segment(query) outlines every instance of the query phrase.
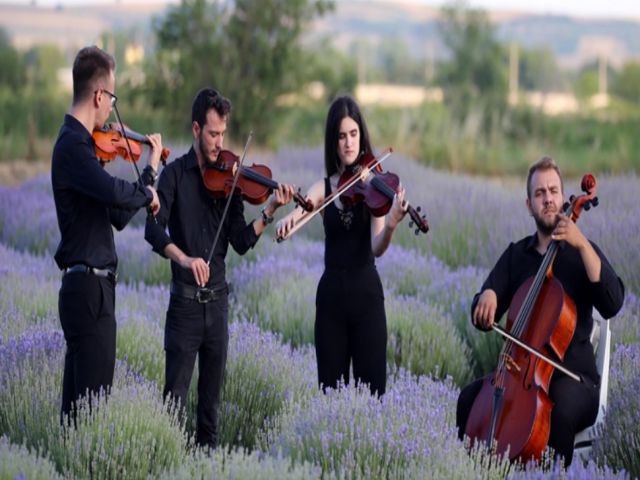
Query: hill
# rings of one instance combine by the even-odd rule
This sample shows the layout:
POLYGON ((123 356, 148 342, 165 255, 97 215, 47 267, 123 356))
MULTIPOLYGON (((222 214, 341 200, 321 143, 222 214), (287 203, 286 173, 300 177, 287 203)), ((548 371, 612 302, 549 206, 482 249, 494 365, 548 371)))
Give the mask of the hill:
MULTIPOLYGON (((640 22, 636 19, 622 20, 616 19, 600 20, 551 15, 536 15, 511 11, 491 11, 490 16, 497 26, 499 38, 506 42, 516 42, 527 47, 546 47, 553 51, 561 65, 568 68, 576 68, 604 54, 614 67, 638 55, 640 51, 640 22)), ((30 6, 0 4, 0 26, 8 31, 17 47, 27 48, 37 43, 54 43, 71 53, 81 46, 97 42, 102 31, 127 31, 146 43, 153 16, 161 15, 167 6, 166 2, 136 4, 117 1, 110 5, 66 6, 61 2, 58 7, 30 6)), ((376 46, 390 38, 401 40, 415 58, 440 59, 443 49, 439 39, 437 24, 439 11, 435 7, 408 1, 370 0, 337 0, 335 11, 315 22, 308 34, 308 42, 328 36, 338 48, 351 51, 358 40, 376 46)))

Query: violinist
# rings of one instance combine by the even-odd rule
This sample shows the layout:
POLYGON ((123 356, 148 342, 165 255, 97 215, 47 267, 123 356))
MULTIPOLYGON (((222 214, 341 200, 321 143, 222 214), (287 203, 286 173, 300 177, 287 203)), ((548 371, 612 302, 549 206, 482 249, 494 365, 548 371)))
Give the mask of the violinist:
MULTIPOLYGON (((148 206, 156 214, 160 204, 153 186, 129 182, 112 176, 102 168, 96 156, 92 135, 94 128, 102 127, 115 106, 115 62, 112 56, 92 45, 79 51, 73 63, 73 100, 70 111, 65 117, 52 153, 51 177, 57 217, 61 238, 55 256, 56 263, 63 272, 62 284, 59 294, 59 315, 67 346, 64 369, 61 413, 62 421, 74 419, 76 400, 83 395, 109 389, 112 383, 115 363, 116 325, 114 312, 117 259, 112 228, 122 230, 139 208, 148 206)), ((147 172, 154 171, 158 168, 162 148, 160 134, 148 136, 152 149, 147 172)))
POLYGON ((230 101, 211 88, 204 88, 197 93, 192 105, 192 126, 193 144, 188 152, 171 163, 161 173, 158 184, 158 192, 162 208, 156 222, 147 221, 145 237, 156 253, 171 260, 172 279, 165 328, 165 346, 166 362, 164 396, 171 397, 184 408, 196 358, 198 356, 199 370, 196 442, 204 448, 215 448, 217 441, 217 414, 228 347, 228 289, 225 277, 225 259, 229 243, 240 256, 253 247, 278 208, 290 202, 295 192, 293 186, 280 184, 258 218, 246 224, 242 197, 236 193, 227 199, 218 197, 219 192, 210 192, 204 184, 205 169, 213 167, 222 149, 231 107, 230 101), (205 258, 212 260, 210 266, 205 258))
MULTIPOLYGON (((379 217, 373 216, 361 201, 347 208, 337 199, 322 212, 325 235, 325 269, 318 286, 316 301, 315 341, 319 383, 322 389, 337 388, 340 379, 348 384, 351 361, 356 382, 367 384, 372 394, 380 396, 386 392, 386 354, 387 332, 383 290, 374 260, 385 252, 390 243, 395 229, 407 212, 404 189, 399 190, 387 215, 379 217)), ((330 107, 326 121, 324 158, 327 176, 311 186, 307 196, 316 208, 337 188, 339 178, 347 170, 353 170, 361 156, 373 153, 365 121, 356 102, 348 95, 336 99, 330 107)), ((279 236, 285 236, 303 214, 302 208, 297 208, 277 223, 276 231, 279 236)))
MULTIPOLYGON (((565 368, 578 375, 582 382, 573 379, 557 369, 553 372, 549 386, 549 397, 553 403, 548 443, 556 452, 556 458, 562 460, 567 467, 572 461, 575 434, 594 423, 599 409, 599 379, 590 335, 593 325, 592 311, 594 306, 604 318, 613 317, 622 307, 624 296, 624 285, 598 246, 586 238, 577 225, 562 210, 564 200, 563 181, 558 167, 553 159, 544 157, 530 167, 527 182, 527 208, 536 225, 536 233, 508 246, 474 298, 471 309, 473 326, 486 332, 499 321, 510 305, 518 288, 539 269, 544 255, 553 240, 559 242, 552 272, 576 307, 576 325, 574 334, 565 352, 562 363, 565 368)), ((459 437, 463 438, 472 406, 484 380, 480 379, 463 388, 458 399, 456 420, 459 437)))

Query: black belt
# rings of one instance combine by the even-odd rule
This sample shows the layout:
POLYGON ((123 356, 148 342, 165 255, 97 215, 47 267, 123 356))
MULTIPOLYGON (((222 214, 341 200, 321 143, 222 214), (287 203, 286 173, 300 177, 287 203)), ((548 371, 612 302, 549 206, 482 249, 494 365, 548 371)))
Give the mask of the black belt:
POLYGON ((172 281, 170 287, 170 293, 174 295, 180 296, 198 301, 200 303, 207 303, 215 300, 228 293, 228 285, 215 289, 203 287, 198 287, 175 281, 172 281))
POLYGON ((76 265, 63 269, 63 275, 71 273, 80 273, 91 274, 100 277, 105 278, 109 278, 116 282, 117 278, 117 274, 109 269, 101 269, 93 267, 88 266, 83 264, 76 264, 76 265))

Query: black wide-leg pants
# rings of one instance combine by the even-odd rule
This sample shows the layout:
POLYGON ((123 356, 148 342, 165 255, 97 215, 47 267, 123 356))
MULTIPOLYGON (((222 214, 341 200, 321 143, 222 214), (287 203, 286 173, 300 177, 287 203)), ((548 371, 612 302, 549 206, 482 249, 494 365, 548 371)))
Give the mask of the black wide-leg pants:
POLYGON ((348 384, 350 373, 350 365, 353 361, 353 371, 356 382, 368 384, 372 394, 384 395, 386 387, 386 357, 387 329, 383 289, 376 267, 372 265, 360 268, 339 270, 326 269, 318 285, 316 301, 315 343, 318 371, 318 379, 322 388, 336 388, 340 379, 348 384))

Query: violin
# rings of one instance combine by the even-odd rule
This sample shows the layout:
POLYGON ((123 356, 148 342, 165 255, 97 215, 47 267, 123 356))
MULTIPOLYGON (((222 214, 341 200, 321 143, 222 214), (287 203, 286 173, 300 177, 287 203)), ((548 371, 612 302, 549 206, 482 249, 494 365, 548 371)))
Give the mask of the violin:
POLYGON ((324 198, 316 208, 311 211, 307 211, 296 221, 294 226, 284 235, 278 235, 275 239, 279 244, 289 238, 306 224, 316 215, 320 213, 337 199, 342 193, 367 176, 371 170, 376 169, 381 170, 380 164, 390 156, 393 148, 389 147, 378 157, 374 158, 356 174, 353 175, 341 186, 324 198))
MULTIPOLYGON (((572 339, 576 327, 577 315, 575 303, 564 290, 561 283, 553 274, 552 266, 559 247, 559 242, 554 240, 549 246, 536 275, 526 280, 517 290, 512 300, 507 317, 507 332, 494 324, 493 329, 507 338, 500 355, 496 370, 484 378, 481 389, 473 404, 465 430, 472 443, 485 440, 489 447, 503 455, 508 448, 510 460, 518 459, 526 463, 532 458, 539 460, 548 443, 553 403, 549 396, 550 379, 556 368, 575 380, 581 382, 581 377, 565 368, 561 363, 572 339)), ((598 205, 595 178, 590 174, 583 176, 581 187, 585 194, 572 198, 564 210, 574 223, 582 211, 598 205)))
MULTIPOLYGON (((272 172, 266 165, 254 164, 250 166, 241 166, 235 190, 239 192, 244 200, 253 205, 259 205, 265 202, 274 190, 280 185, 272 179, 272 172)), ((228 150, 221 150, 215 161, 207 165, 203 175, 204 184, 212 197, 217 198, 227 198, 232 190, 234 178, 237 173, 240 157, 228 150)), ((304 198, 299 191, 294 194, 293 201, 307 212, 313 211, 313 205, 310 200, 304 198)))
MULTIPOLYGON (((128 162, 137 162, 142 152, 142 145, 151 145, 146 136, 130 130, 125 126, 124 135, 121 128, 116 125, 111 123, 107 123, 101 128, 94 129, 92 135, 95 145, 96 154, 102 165, 114 160, 118 155, 128 162), (129 141, 127 146, 127 138, 129 141)), ((162 166, 166 166, 166 161, 170 154, 169 148, 163 148, 161 155, 162 166)))
MULTIPOLYGON (((396 174, 389 172, 383 172, 379 164, 366 178, 359 180, 340 195, 340 200, 346 207, 363 201, 373 215, 379 217, 386 215, 389 211, 395 196, 399 189, 400 179, 396 174)), ((359 174, 367 165, 371 165, 374 159, 373 154, 365 154, 350 168, 346 169, 339 178, 338 185, 339 190, 355 176, 359 174)), ((409 224, 410 228, 416 226, 415 234, 426 233, 430 230, 425 215, 420 216, 421 207, 413 208, 409 203, 408 212, 412 220, 409 224)))

